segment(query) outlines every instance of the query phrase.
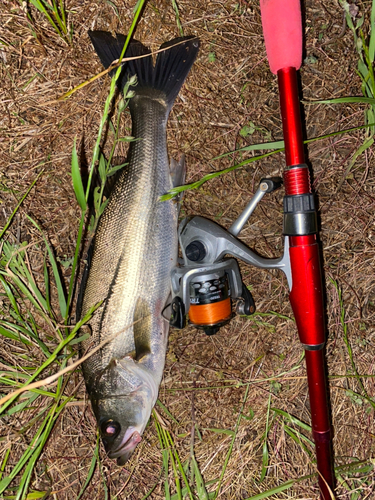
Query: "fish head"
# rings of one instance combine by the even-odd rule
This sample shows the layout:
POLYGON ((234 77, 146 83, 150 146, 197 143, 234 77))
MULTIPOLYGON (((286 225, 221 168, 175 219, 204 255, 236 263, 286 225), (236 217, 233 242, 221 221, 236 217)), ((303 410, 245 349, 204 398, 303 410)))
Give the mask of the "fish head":
POLYGON ((113 360, 104 371, 99 374, 95 384, 95 390, 90 396, 93 409, 98 423, 103 444, 109 457, 117 460, 118 465, 124 465, 130 457, 139 442, 149 419, 158 394, 158 387, 151 374, 141 363, 128 356, 120 360, 113 360))

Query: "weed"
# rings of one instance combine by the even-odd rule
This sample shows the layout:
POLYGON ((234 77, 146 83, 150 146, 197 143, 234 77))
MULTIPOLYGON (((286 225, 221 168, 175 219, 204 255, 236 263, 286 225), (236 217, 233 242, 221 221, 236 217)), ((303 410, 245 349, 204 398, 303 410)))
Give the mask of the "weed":
MULTIPOLYGON (((362 397, 375 409, 375 403, 368 395, 361 378, 356 367, 352 350, 348 335, 348 327, 347 323, 345 319, 346 313, 341 289, 336 281, 330 278, 331 283, 333 284, 337 292, 339 301, 340 313, 340 321, 343 331, 343 339, 347 349, 348 354, 351 364, 353 372, 362 393, 362 397)), ((357 404, 362 404, 362 399, 356 395, 350 393, 350 399, 357 404)))
MULTIPOLYGON (((246 159, 232 166, 225 169, 209 173, 197 181, 181 186, 174 187, 161 197, 161 201, 165 201, 177 196, 182 192, 200 188, 204 183, 208 181, 226 174, 255 162, 280 153, 284 151, 284 141, 275 141, 271 142, 256 144, 230 151, 219 156, 214 157, 211 161, 219 160, 227 156, 247 151, 258 151, 271 150, 269 152, 246 159)), ((329 138, 347 134, 375 126, 375 122, 373 123, 351 128, 327 134, 313 138, 304 141, 304 145, 329 138)), ((341 98, 340 102, 368 102, 375 103, 375 100, 370 100, 366 98, 358 97, 354 98, 341 98)), ((323 100, 321 101, 314 101, 314 104, 321 103, 327 103, 338 102, 337 100, 323 100)))
MULTIPOLYGON (((32 5, 40 12, 44 15, 50 25, 58 35, 62 39, 70 45, 72 43, 73 33, 73 24, 68 22, 65 8, 62 0, 56 1, 58 0, 29 0, 32 5)), ((33 24, 33 20, 29 12, 27 12, 27 16, 30 22, 33 24)), ((19 2, 22 6, 22 1, 19 2)), ((32 30, 34 35, 35 36, 34 30, 32 30)))
POLYGON ((315 101, 315 104, 321 103, 330 104, 350 103, 367 104, 370 106, 364 112, 366 131, 363 143, 353 155, 339 184, 337 190, 338 191, 349 174, 357 159, 361 155, 373 145, 375 132, 375 77, 374 73, 375 47, 375 3, 373 0, 370 16, 370 32, 367 38, 362 30, 365 18, 364 16, 359 17, 356 22, 351 9, 354 4, 350 4, 345 0, 340 0, 340 3, 344 9, 347 24, 353 34, 355 47, 358 57, 357 73, 361 80, 361 88, 363 97, 347 97, 315 101))
MULTIPOLYGON (((120 67, 112 80, 93 154, 88 183, 84 189, 81 176, 75 143, 72 155, 72 179, 74 192, 81 211, 81 216, 74 258, 59 263, 71 267, 71 274, 67 294, 60 273, 59 264, 49 243, 37 223, 28 216, 29 221, 37 229, 41 241, 34 245, 40 251, 41 242, 44 247, 43 276, 44 280, 40 283, 39 275, 33 271, 28 253, 30 246, 25 243, 11 244, 7 233, 13 217, 43 172, 34 181, 19 202, 0 234, 0 277, 2 305, 0 324, 0 334, 14 344, 29 347, 30 354, 24 355, 21 349, 12 349, 18 365, 16 370, 10 363, 0 374, 2 384, 16 390, 0 399, 0 415, 17 415, 33 407, 37 398, 43 398, 39 405, 40 411, 26 427, 17 430, 18 436, 31 426, 37 426, 34 435, 11 472, 5 476, 4 472, 11 449, 11 444, 1 467, 0 496, 6 498, 4 494, 14 480, 18 479, 15 500, 29 499, 30 483, 38 460, 59 416, 74 396, 67 397, 64 393, 68 378, 63 375, 76 367, 79 362, 68 365, 69 360, 76 355, 76 345, 88 337, 85 333, 77 339, 77 334, 91 316, 98 304, 74 327, 70 326, 70 317, 84 225, 88 211, 88 201, 94 169, 97 161, 101 186, 94 191, 94 213, 90 227, 94 229, 106 203, 103 199, 104 186, 108 177, 114 174, 119 167, 112 167, 113 154, 118 143, 129 138, 120 138, 118 134, 120 115, 123 111, 131 94, 127 88, 136 81, 129 82, 125 90, 125 99, 120 104, 114 128, 114 143, 109 159, 105 160, 99 148, 104 128, 108 121, 110 109, 115 92, 116 81, 121 71, 120 67), (54 393, 40 388, 57 380, 57 385, 54 393), (36 382, 39 376, 53 369, 57 373, 36 382), (43 361, 33 358, 33 346, 43 355, 43 361), (12 406, 20 393, 26 394, 26 400, 12 406), (57 307, 53 305, 52 291, 57 292, 57 307), (51 349, 51 341, 57 339, 57 345, 51 349)), ((98 439, 87 478, 77 498, 83 495, 98 464, 103 477, 98 452, 98 439)), ((62 4, 58 7, 53 1, 52 7, 64 20, 62 4)), ((142 0, 138 5, 139 10, 144 5, 142 0)), ((45 3, 35 2, 41 8, 45 3)), ((108 494, 104 480, 104 491, 108 494)), ((42 496, 49 493, 44 491, 42 496)))

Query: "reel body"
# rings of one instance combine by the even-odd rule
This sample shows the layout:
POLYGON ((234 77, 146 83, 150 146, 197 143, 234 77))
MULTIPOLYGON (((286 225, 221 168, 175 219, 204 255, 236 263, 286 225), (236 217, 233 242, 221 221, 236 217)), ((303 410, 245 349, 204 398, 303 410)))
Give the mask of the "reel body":
POLYGON ((284 255, 277 259, 266 259, 254 253, 236 237, 249 218, 260 200, 266 192, 270 192, 280 187, 282 182, 280 178, 274 179, 262 179, 259 188, 245 209, 228 231, 212 221, 198 216, 184 219, 179 226, 179 241, 183 257, 178 266, 174 267, 171 273, 172 297, 172 314, 170 323, 173 327, 182 329, 185 325, 185 316, 189 315, 189 323, 198 328, 202 328, 209 336, 216 333, 220 327, 229 322, 232 317, 232 301, 236 301, 236 313, 248 315, 255 313, 255 305, 252 295, 242 280, 238 264, 234 258, 227 258, 226 255, 230 255, 249 264, 266 269, 278 268, 285 272, 291 290, 291 277, 289 255, 289 239, 285 237, 284 255))

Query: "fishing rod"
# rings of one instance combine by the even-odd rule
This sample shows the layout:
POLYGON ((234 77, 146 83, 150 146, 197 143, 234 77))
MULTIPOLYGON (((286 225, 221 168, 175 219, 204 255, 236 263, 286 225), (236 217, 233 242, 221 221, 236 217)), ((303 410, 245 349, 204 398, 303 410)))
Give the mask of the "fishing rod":
POLYGON ((313 436, 315 443, 321 500, 333 499, 334 479, 331 428, 324 351, 326 337, 325 330, 323 288, 319 253, 317 216, 308 167, 305 162, 297 78, 297 72, 302 62, 302 29, 300 0, 260 0, 263 29, 270 68, 278 79, 286 163, 283 178, 262 179, 255 194, 239 217, 228 230, 209 220, 198 216, 184 219, 179 226, 179 241, 183 258, 171 272, 172 292, 172 313, 170 323, 175 328, 184 328, 187 314, 191 325, 202 329, 209 335, 214 334, 233 317, 231 301, 236 301, 236 313, 248 315, 255 313, 254 299, 242 280, 236 258, 261 269, 279 269, 285 273, 290 291, 289 297, 295 318, 300 340, 305 351, 313 436), (280 188, 283 183, 285 188, 283 233, 284 237, 284 252, 282 257, 274 259, 263 258, 253 252, 237 238, 249 218, 264 195, 280 188), (224 258, 228 254, 235 258, 224 258))
POLYGON ((285 188, 284 207, 284 233, 290 237, 290 259, 293 284, 289 297, 296 321, 300 340, 305 350, 305 355, 311 412, 312 432, 315 443, 321 499, 328 500, 333 497, 334 475, 331 428, 324 348, 326 339, 322 274, 319 252, 317 216, 311 187, 309 169, 305 162, 297 78, 297 71, 302 63, 302 21, 300 0, 260 0, 262 22, 267 54, 271 71, 278 79, 281 113, 285 146, 285 157, 286 167, 283 174, 285 188), (305 213, 303 218, 296 214, 301 210, 305 213))

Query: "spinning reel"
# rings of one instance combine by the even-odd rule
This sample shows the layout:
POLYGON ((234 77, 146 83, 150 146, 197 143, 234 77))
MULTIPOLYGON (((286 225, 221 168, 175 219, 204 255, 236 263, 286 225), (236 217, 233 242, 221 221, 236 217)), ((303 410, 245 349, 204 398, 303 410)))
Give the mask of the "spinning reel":
POLYGON ((285 237, 284 252, 282 257, 275 259, 268 259, 257 255, 241 242, 237 237, 264 195, 278 189, 282 184, 282 178, 278 178, 262 179, 255 194, 241 214, 228 231, 212 221, 198 216, 184 219, 179 226, 179 241, 183 256, 179 265, 173 268, 171 273, 172 291, 172 312, 170 323, 175 328, 181 329, 185 326, 186 316, 189 315, 189 323, 204 330, 206 334, 211 335, 216 334, 220 327, 229 322, 233 315, 231 301, 236 301, 236 313, 243 315, 252 315, 255 311, 255 304, 252 296, 242 280, 238 264, 234 258, 225 258, 230 255, 249 264, 262 269, 280 269, 286 274, 290 290, 292 286, 288 236, 285 237))

